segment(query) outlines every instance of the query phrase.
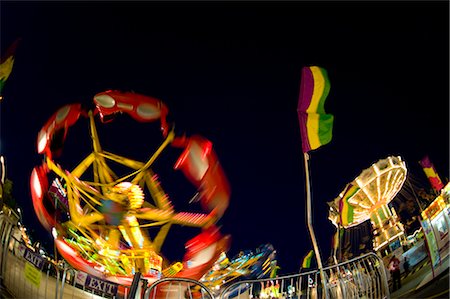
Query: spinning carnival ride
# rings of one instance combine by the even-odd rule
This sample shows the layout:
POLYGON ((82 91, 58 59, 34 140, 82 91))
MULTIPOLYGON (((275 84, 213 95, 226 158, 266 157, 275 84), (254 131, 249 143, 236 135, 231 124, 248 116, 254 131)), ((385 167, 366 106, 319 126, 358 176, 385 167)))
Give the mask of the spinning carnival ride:
MULTIPOLYGON (((249 289, 250 284, 236 284, 230 288, 228 286, 243 280, 250 280, 266 278, 270 277, 275 278, 278 269, 276 257, 276 251, 271 244, 265 244, 260 246, 254 251, 250 250, 240 251, 237 255, 229 259, 224 251, 210 269, 203 276, 199 281, 205 286, 209 288, 216 297, 222 296, 226 298, 232 298, 244 293, 249 289), (227 292, 221 295, 223 289, 227 289, 227 292)), ((191 292, 192 298, 205 298, 199 285, 191 286, 191 292)))
POLYGON ((337 198, 328 203, 330 207, 329 212, 329 219, 336 227, 340 226, 346 228, 355 226, 367 220, 371 220, 374 236, 374 250, 377 250, 387 244, 394 239, 404 235, 404 230, 402 224, 397 220, 397 216, 394 209, 390 209, 388 205, 400 190, 406 180, 407 170, 405 162, 399 157, 391 156, 375 163, 370 167, 362 171, 360 175, 347 185, 337 198))
MULTIPOLYGON (((223 253, 221 255, 213 266, 200 280, 204 285, 208 287, 219 296, 218 290, 229 285, 234 282, 242 280, 260 279, 275 276, 274 274, 278 269, 276 257, 276 251, 271 244, 265 244, 260 246, 254 251, 247 250, 239 252, 240 253, 229 260, 225 253, 223 253)), ((248 286, 244 287, 238 285, 241 292, 245 291, 248 286)), ((228 297, 234 297, 231 291, 228 297)))
POLYGON ((67 105, 58 110, 47 122, 38 134, 37 147, 38 153, 44 155, 43 164, 34 168, 30 180, 33 204, 38 219, 45 228, 53 233, 58 251, 74 268, 122 285, 131 285, 134 273, 139 272, 151 282, 164 276, 181 277, 200 279, 211 267, 221 254, 229 249, 229 236, 222 236, 215 225, 228 207, 230 193, 229 184, 213 150, 211 142, 200 136, 176 136, 172 125, 165 120, 169 110, 163 102, 154 98, 134 93, 109 90, 95 95, 93 108, 87 109, 80 104, 67 105), (104 124, 110 121, 118 114, 124 113, 140 123, 160 121, 163 140, 158 149, 144 162, 121 156, 103 150, 98 134, 96 121, 104 124), (188 180, 198 189, 200 204, 204 213, 178 212, 158 181, 158 177, 152 170, 153 163, 168 145, 182 149, 182 153, 174 165, 174 170, 181 170, 188 180), (69 128, 83 118, 88 118, 92 151, 76 166, 69 170, 57 163, 69 128), (177 225, 201 228, 201 233, 185 244, 186 252, 182 261, 171 264, 162 257, 161 248, 172 225, 177 225), (124 173, 119 174, 112 165, 119 165, 124 173), (149 229, 158 230, 154 237, 150 236, 149 229))

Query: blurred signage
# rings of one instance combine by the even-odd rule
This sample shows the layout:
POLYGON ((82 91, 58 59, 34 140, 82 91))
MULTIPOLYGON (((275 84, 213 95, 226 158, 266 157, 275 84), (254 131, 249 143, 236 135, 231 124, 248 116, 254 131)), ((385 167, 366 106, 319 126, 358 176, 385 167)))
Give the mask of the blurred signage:
POLYGON ((118 285, 107 281, 105 281, 80 271, 78 271, 76 275, 75 280, 76 283, 85 287, 88 289, 96 291, 113 296, 115 296, 117 292, 118 288, 118 285))
POLYGON ((440 260, 439 250, 434 232, 429 219, 425 219, 421 221, 420 221, 422 226, 426 241, 427 241, 428 247, 428 252, 430 256, 432 267, 436 267, 440 260))
POLYGON ((24 254, 24 258, 38 269, 42 269, 45 261, 43 257, 27 248, 25 248, 24 254))
POLYGON ((56 178, 52 183, 52 184, 49 189, 48 193, 54 200, 59 202, 64 207, 68 210, 68 203, 67 194, 64 188, 58 178, 56 178))
POLYGON ((33 264, 26 262, 25 265, 25 272, 24 270, 25 277, 27 280, 37 287, 39 287, 41 279, 42 273, 40 270, 35 267, 34 266, 33 264))

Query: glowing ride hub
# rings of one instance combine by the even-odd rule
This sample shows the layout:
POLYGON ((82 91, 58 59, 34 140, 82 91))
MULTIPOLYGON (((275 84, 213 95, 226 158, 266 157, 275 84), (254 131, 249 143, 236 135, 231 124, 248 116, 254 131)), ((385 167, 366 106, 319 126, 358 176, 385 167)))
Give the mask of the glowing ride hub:
POLYGON ((38 153, 44 155, 43 163, 33 169, 30 180, 33 204, 38 219, 46 229, 54 234, 56 248, 65 260, 75 268, 92 275, 123 285, 130 285, 134 274, 139 271, 150 282, 163 277, 181 277, 200 279, 211 267, 221 254, 229 249, 229 236, 222 236, 215 224, 221 218, 228 206, 230 193, 228 181, 209 141, 201 136, 175 136, 174 125, 166 121, 168 110, 163 101, 135 93, 110 90, 94 95, 94 107, 88 110, 80 104, 68 104, 53 114, 38 134, 37 147, 38 153), (141 123, 161 121, 162 142, 157 150, 144 162, 121 156, 103 150, 98 134, 96 121, 102 124, 110 123, 117 114, 127 114, 136 121, 141 123), (204 212, 178 212, 163 189, 156 174, 151 169, 154 162, 169 145, 182 149, 182 153, 174 165, 174 170, 181 170, 187 179, 198 189, 200 205, 204 212), (69 171, 58 162, 69 128, 83 118, 88 119, 92 151, 81 162, 69 171), (182 261, 169 264, 163 257, 161 249, 172 225, 179 225, 200 228, 202 232, 185 244, 186 252, 182 261), (149 229, 158 230, 153 239, 149 233, 149 229), (118 164, 124 173, 119 173, 114 169, 118 164))

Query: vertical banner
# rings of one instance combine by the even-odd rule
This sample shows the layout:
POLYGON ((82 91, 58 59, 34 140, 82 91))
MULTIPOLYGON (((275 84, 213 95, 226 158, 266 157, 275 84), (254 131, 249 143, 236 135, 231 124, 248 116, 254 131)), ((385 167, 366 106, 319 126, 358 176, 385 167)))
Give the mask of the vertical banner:
POLYGON ((352 224, 354 219, 353 218, 354 215, 353 206, 348 202, 350 198, 354 196, 360 189, 360 187, 351 183, 347 184, 347 185, 343 195, 340 201, 339 202, 340 224, 346 227, 351 224, 352 224))
POLYGON ((440 191, 444 186, 438 174, 437 173, 435 168, 433 164, 430 160, 427 154, 423 159, 419 161, 419 163, 422 167, 433 189, 439 193, 440 191))
POLYGON ((304 258, 302 264, 302 268, 306 269, 309 268, 310 268, 312 258, 314 255, 314 251, 312 250, 310 250, 306 256, 304 258))
POLYGON ((428 248, 432 266, 434 269, 440 261, 440 257, 439 250, 433 228, 432 227, 429 219, 423 219, 420 221, 422 226, 426 241, 428 245, 428 248))
POLYGON ((306 153, 330 142, 332 138, 332 132, 334 116, 326 113, 324 107, 330 88, 330 84, 326 69, 316 66, 302 68, 300 92, 297 111, 299 121, 303 152, 306 153))
POLYGON ((9 47, 6 51, 6 52, 0 59, 0 99, 1 99, 4 86, 6 81, 10 75, 12 71, 13 66, 16 52, 16 49, 21 39, 17 38, 9 47))

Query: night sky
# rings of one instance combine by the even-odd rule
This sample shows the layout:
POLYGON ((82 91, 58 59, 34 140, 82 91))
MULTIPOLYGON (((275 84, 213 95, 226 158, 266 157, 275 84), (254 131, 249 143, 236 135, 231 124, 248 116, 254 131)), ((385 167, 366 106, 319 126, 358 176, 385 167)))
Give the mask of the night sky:
MULTIPOLYGON (((21 38, 12 74, 6 83, 1 110, 1 137, 0 151, 7 159, 7 177, 14 182, 14 195, 23 212, 25 225, 44 238, 49 237, 37 221, 31 202, 29 176, 34 166, 41 164, 43 157, 36 152, 37 133, 52 114, 65 104, 77 102, 90 102, 96 93, 110 89, 133 91, 161 99, 167 104, 178 132, 203 135, 211 141, 230 182, 232 192, 229 208, 219 223, 223 232, 232 235, 230 255, 270 242, 276 248, 282 274, 296 272, 304 255, 312 248, 305 220, 305 177, 297 110, 301 70, 303 66, 318 65, 328 70, 331 89, 324 109, 335 116, 332 142, 311 153, 313 220, 323 261, 330 255, 330 243, 334 228, 327 218, 327 202, 335 198, 348 183, 374 162, 392 155, 399 155, 406 161, 410 174, 427 186, 426 178, 417 161, 428 154, 442 180, 447 182, 449 174, 449 1, 351 2, 332 1, 246 2, 75 2, 1 1, 1 49, 2 53, 16 38, 21 38)), ((133 147, 125 141, 134 137, 141 142, 161 138, 138 123, 135 129, 127 131, 127 140, 117 133, 109 133, 119 145, 117 154, 153 153, 142 146, 133 147)), ((157 167, 176 207, 185 205, 192 194, 179 175, 165 180, 162 174, 170 176, 172 164, 163 163, 157 167)), ((185 236, 181 228, 173 233, 173 246, 163 247, 163 252, 174 258, 184 251, 185 236)), ((74 129, 68 136, 63 158, 75 154, 85 132, 74 129)), ((120 133, 129 122, 119 119, 111 126, 120 133)))

